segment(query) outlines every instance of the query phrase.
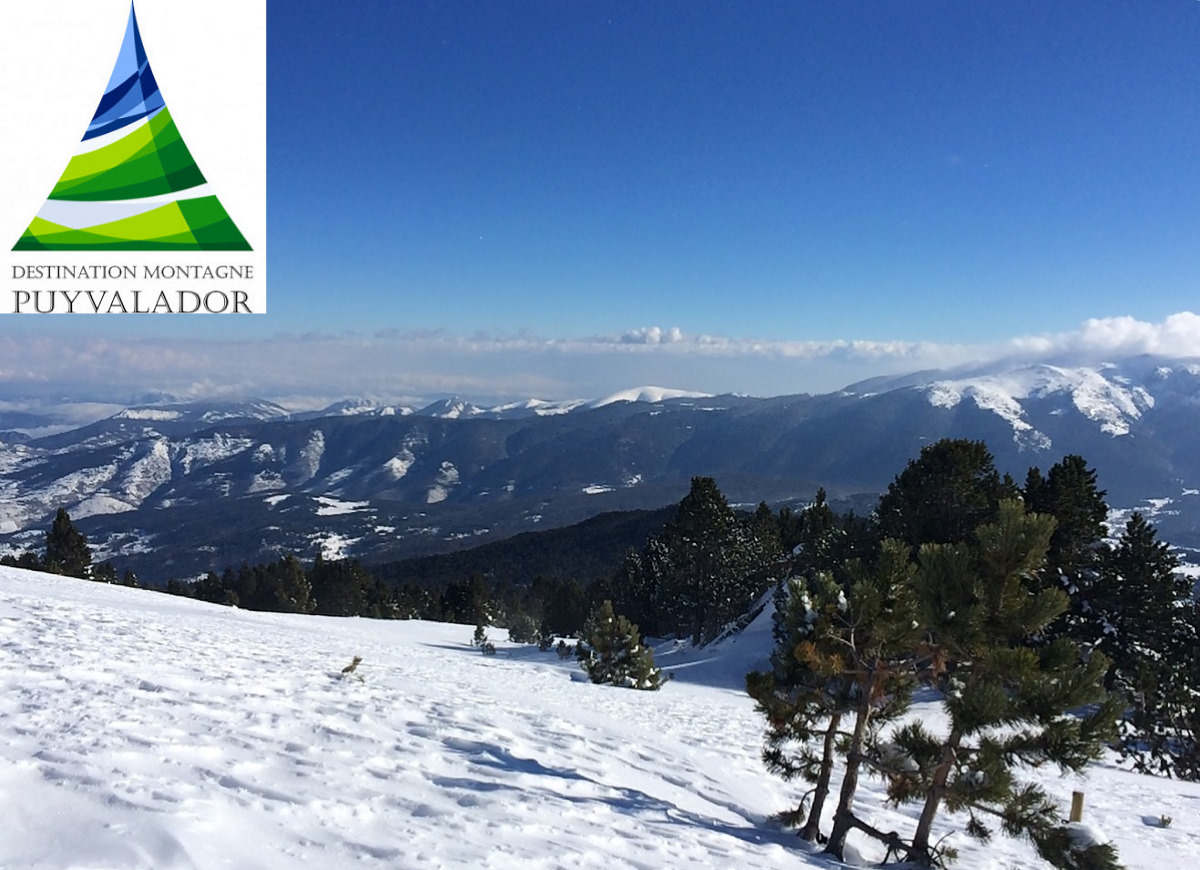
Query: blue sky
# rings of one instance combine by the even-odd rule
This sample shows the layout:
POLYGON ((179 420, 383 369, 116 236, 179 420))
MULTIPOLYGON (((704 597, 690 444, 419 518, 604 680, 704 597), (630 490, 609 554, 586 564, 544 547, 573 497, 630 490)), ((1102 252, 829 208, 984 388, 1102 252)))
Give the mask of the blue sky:
POLYGON ((386 392, 366 366, 394 365, 393 392, 510 395, 534 389, 559 397, 668 379, 672 387, 764 393, 833 388, 858 376, 995 354, 1031 337, 1096 335, 1085 320, 1177 333, 1168 348, 1200 355, 1200 330, 1179 338, 1177 312, 1200 310, 1200 2, 1107 0, 737 0, 477 0, 359 0, 353 4, 290 0, 269 5, 269 315, 252 318, 53 318, 0 320, 0 363, 32 341, 195 348, 197 390, 306 391, 302 376, 285 386, 254 377, 253 346, 287 346, 318 392, 386 392), (322 379, 307 348, 314 341, 375 348, 356 369, 351 349, 322 379), (203 366, 236 346, 249 375, 242 381, 203 366), (666 347, 614 362, 597 344, 666 347), (870 342, 855 367, 838 367, 855 342, 870 342), (811 353, 762 352, 801 344, 811 353))

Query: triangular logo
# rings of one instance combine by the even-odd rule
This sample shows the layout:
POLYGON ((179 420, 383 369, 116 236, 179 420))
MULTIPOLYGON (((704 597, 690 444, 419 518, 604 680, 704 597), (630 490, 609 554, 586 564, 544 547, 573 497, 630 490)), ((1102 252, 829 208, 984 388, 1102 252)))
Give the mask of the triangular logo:
POLYGON ((132 3, 127 29, 111 79, 76 152, 46 202, 13 249, 17 251, 247 251, 252 250, 207 183, 177 129, 154 78, 139 31, 132 3))

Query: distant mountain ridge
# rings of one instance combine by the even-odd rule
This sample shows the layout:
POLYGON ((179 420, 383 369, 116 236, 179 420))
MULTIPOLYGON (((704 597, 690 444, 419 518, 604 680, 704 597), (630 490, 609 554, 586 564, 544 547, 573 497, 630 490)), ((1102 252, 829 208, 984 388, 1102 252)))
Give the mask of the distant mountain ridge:
POLYGON ((610 510, 654 509, 679 500, 693 475, 712 476, 735 503, 807 501, 820 485, 836 496, 879 492, 925 444, 946 436, 986 440, 1000 467, 1020 479, 1031 464, 1046 468, 1068 453, 1082 454, 1097 470, 1115 508, 1155 505, 1164 538, 1200 549, 1200 361, 1137 357, 1096 366, 1013 365, 867 381, 833 394, 774 397, 716 396, 642 387, 598 401, 525 401, 487 406, 453 398, 416 407, 381 405, 359 398, 301 415, 264 401, 151 404, 130 408, 87 426, 41 438, 5 440, 0 451, 0 548, 35 547, 56 507, 64 506, 108 556, 163 580, 293 551, 308 559, 317 552, 376 561, 454 550, 536 529, 568 525, 610 510))

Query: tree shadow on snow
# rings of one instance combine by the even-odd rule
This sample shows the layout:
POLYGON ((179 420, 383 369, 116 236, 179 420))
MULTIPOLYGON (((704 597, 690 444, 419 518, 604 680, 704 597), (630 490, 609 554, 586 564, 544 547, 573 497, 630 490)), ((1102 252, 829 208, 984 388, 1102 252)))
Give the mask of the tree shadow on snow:
POLYGON ((698 797, 745 819, 746 825, 731 824, 694 811, 686 810, 668 800, 656 797, 638 789, 599 782, 575 770, 549 766, 536 759, 520 758, 503 747, 488 743, 462 739, 451 739, 443 742, 448 750, 467 756, 472 764, 517 776, 564 780, 588 784, 597 791, 594 795, 567 794, 549 784, 540 787, 527 781, 511 784, 486 782, 460 777, 442 777, 432 780, 439 787, 483 792, 510 791, 517 797, 537 790, 558 800, 578 805, 605 805, 621 815, 634 817, 648 826, 686 826, 724 835, 754 846, 775 845, 794 850, 799 842, 795 833, 773 828, 767 818, 759 818, 725 802, 708 798, 701 792, 696 792, 698 797))

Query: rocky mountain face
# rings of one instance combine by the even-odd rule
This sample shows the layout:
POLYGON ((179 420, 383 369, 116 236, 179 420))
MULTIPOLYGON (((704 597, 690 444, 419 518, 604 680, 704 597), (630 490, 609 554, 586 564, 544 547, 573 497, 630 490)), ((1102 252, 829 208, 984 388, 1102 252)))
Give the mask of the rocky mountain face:
POLYGON ((338 404, 321 414, 294 415, 268 402, 194 405, 166 404, 129 408, 93 424, 45 437, 0 434, 0 552, 38 547, 53 511, 64 506, 103 555, 157 583, 293 551, 305 558, 355 556, 372 561, 438 552, 579 521, 605 511, 657 507, 679 500, 694 475, 713 476, 733 502, 804 502, 822 485, 834 496, 879 492, 924 445, 943 437, 981 438, 1019 483, 1030 465, 1046 468, 1068 453, 1082 454, 1097 470, 1113 507, 1151 509, 1166 540, 1200 549, 1200 362, 1137 358, 1100 366, 1012 366, 864 382, 835 394, 762 399, 639 389, 595 402, 523 402, 488 408, 453 399, 418 407, 378 407, 361 399, 338 404))

